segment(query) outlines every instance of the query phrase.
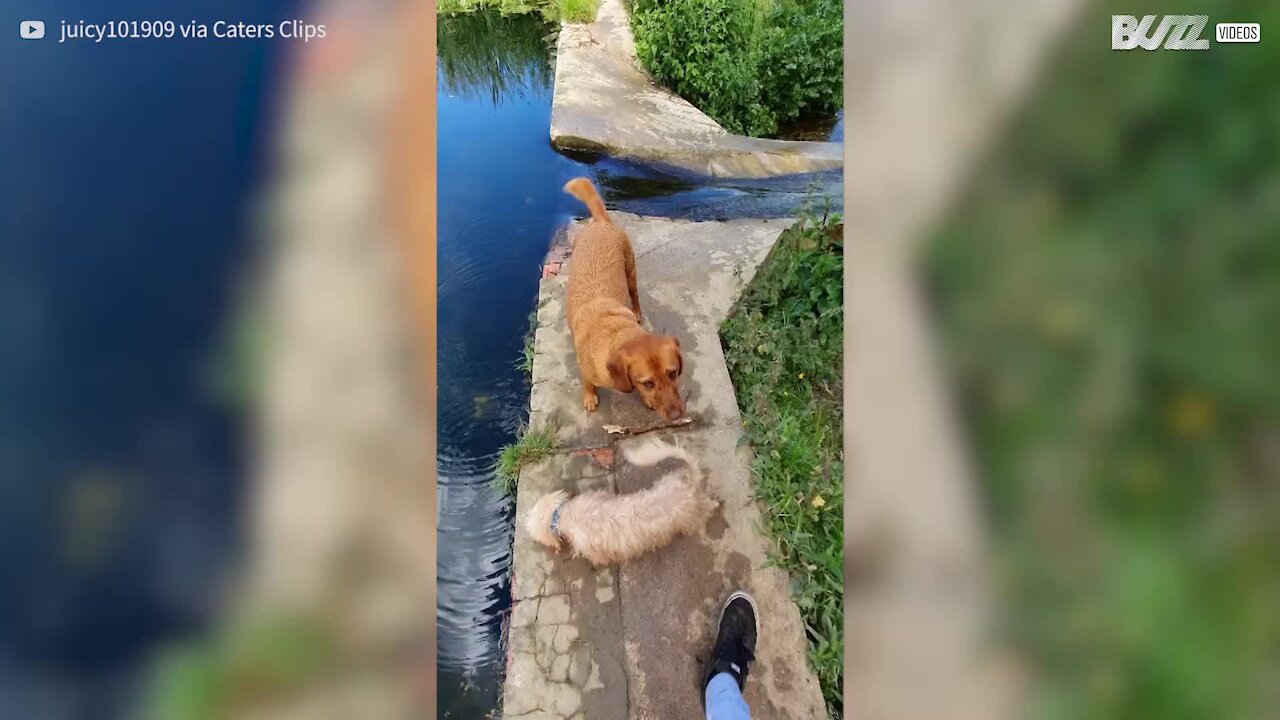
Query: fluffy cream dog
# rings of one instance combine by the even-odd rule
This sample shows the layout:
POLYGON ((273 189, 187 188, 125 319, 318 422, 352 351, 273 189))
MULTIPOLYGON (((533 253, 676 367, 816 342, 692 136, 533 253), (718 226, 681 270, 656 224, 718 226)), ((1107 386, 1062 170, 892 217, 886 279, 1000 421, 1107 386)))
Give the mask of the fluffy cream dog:
POLYGON ((575 555, 583 556, 595 566, 604 566, 626 562, 667 545, 679 536, 698 534, 718 504, 699 489, 702 473, 694 458, 683 448, 657 440, 623 450, 627 461, 635 465, 652 466, 668 458, 679 458, 687 467, 666 474, 650 488, 625 495, 618 495, 605 491, 590 491, 574 497, 563 491, 554 491, 541 497, 525 517, 525 528, 536 542, 556 550, 567 544, 575 555))

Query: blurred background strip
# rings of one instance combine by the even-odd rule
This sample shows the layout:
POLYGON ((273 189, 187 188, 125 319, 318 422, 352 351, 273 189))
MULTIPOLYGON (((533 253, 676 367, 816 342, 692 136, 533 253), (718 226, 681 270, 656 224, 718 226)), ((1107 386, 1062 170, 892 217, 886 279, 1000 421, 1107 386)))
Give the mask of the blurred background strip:
MULTIPOLYGON (((862 717, 995 717, 999 709, 1028 718, 1269 718, 1280 712, 1280 566, 1274 560, 1280 548, 1280 382, 1280 246, 1277 242, 1280 96, 1274 78, 1280 44, 1213 45, 1205 52, 1111 51, 1111 16, 1167 14, 1160 2, 948 4, 945 30, 929 31, 943 13, 930 2, 858 7, 847 26, 866 42, 850 41, 849 149, 847 218, 854 258, 847 265, 850 490, 848 508, 848 700, 862 717)), ((1280 12, 1273 2, 1204 0, 1178 12, 1208 14, 1207 38, 1217 22, 1251 22, 1274 28, 1280 12)))
POLYGON ((1016 717, 1018 682, 996 628, 998 600, 990 585, 988 542, 982 503, 934 347, 932 319, 920 286, 915 258, 926 233, 963 191, 968 174, 1034 84, 1037 71, 1082 4, 1076 0, 956 2, 911 0, 893 3, 852 3, 846 7, 846 234, 849 259, 845 266, 846 346, 846 646, 845 697, 849 717, 919 720, 944 717, 971 720, 1016 717))
MULTIPOLYGON (((234 601, 252 467, 249 432, 255 389, 254 277, 262 238, 256 226, 269 177, 290 44, 275 42, 189 42, 178 40, 58 43, 59 20, 173 17, 171 4, 145 0, 112 3, 75 0, 53 4, 8 4, 0 10, 0 90, 6 109, 0 116, 0 410, 0 715, 33 720, 134 718, 147 703, 152 667, 168 647, 212 632, 234 601), (45 40, 22 40, 13 26, 34 16, 48 22, 45 40)), ((296 2, 184 2, 180 19, 234 19, 253 24, 275 24, 291 16, 296 2)))
POLYGON ((419 477, 423 491, 412 496, 428 514, 430 538, 425 540, 430 568, 417 571, 430 578, 430 586, 416 586, 430 594, 418 597, 431 620, 420 624, 419 644, 426 657, 415 659, 413 666, 426 686, 417 697, 421 717, 436 717, 438 699, 435 568, 437 510, 435 460, 437 449, 437 429, 434 421, 437 411, 437 213, 436 22, 435 2, 408 2, 399 12, 405 19, 400 25, 397 97, 387 158, 390 186, 388 193, 401 265, 413 327, 413 356, 420 375, 413 389, 422 400, 421 413, 429 420, 418 425, 424 432, 420 449, 426 469, 419 477))
POLYGON ((258 378, 251 425, 252 479, 244 507, 248 540, 231 604, 208 632, 167 656, 155 674, 145 712, 155 719, 368 717, 407 720, 435 714, 434 605, 435 520, 431 403, 434 388, 433 115, 429 82, 432 28, 416 4, 387 1, 361 4, 328 2, 305 8, 306 20, 326 27, 327 35, 292 54, 277 141, 272 150, 274 173, 262 201, 261 245, 250 325, 255 331, 258 378))
POLYGON ((381 2, 362 4, 320 4, 315 13, 333 35, 303 54, 283 130, 280 173, 271 202, 272 257, 266 281, 270 337, 254 500, 254 541, 244 614, 307 623, 317 635, 308 675, 267 699, 251 681, 232 689, 228 702, 246 704, 236 716, 418 718, 434 700, 434 504, 429 449, 431 419, 425 401, 432 377, 424 371, 421 340, 433 329, 424 311, 423 267, 409 265, 429 255, 430 185, 422 180, 434 167, 387 167, 391 157, 426 163, 424 128, 406 128, 404 123, 429 121, 425 101, 397 94, 430 91, 407 80, 424 74, 401 64, 423 58, 405 49, 412 43, 429 44, 405 18, 422 19, 409 3, 381 2))

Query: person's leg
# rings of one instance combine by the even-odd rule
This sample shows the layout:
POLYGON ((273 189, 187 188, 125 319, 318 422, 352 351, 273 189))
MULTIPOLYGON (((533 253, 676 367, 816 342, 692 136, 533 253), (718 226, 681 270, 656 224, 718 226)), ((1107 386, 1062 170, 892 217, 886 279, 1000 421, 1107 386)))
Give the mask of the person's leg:
POLYGON ((707 720, 749 720, 750 716, 749 708, 734 677, 728 673, 717 673, 707 685, 705 693, 706 715, 707 720))
POLYGON ((718 622, 716 639, 711 658, 711 664, 706 675, 704 695, 707 720, 750 720, 749 708, 741 693, 754 656, 759 629, 759 621, 754 600, 744 592, 735 592, 726 600, 718 622))

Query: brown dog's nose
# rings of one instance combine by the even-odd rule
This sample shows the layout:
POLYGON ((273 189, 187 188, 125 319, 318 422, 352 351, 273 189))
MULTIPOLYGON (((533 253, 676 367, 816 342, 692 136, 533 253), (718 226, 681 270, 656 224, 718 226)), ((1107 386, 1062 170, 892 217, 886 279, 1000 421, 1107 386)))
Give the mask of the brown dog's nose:
POLYGON ((682 408, 678 407, 673 407, 667 410, 667 419, 671 421, 679 419, 683 414, 682 408))

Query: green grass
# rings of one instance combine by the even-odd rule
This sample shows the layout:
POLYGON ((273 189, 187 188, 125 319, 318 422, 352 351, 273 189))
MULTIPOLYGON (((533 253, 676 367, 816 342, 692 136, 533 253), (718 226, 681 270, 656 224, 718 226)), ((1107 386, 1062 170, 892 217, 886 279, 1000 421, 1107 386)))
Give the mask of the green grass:
POLYGON ((319 682, 339 665, 339 653, 330 633, 322 623, 295 617, 261 617, 233 623, 219 636, 174 648, 163 654, 152 673, 141 717, 145 720, 218 720, 242 715, 319 682))
MULTIPOLYGON (((936 308, 944 361, 966 419, 991 517, 1009 635, 1033 672, 1031 718, 1207 718, 1276 717, 1274 678, 1280 663, 1280 498, 1275 450, 1280 443, 1280 202, 1280 85, 1274 80, 1280 45, 1216 46, 1204 53, 1115 53, 1092 40, 1106 14, 1161 14, 1159 2, 1105 3, 1059 45, 1063 49, 1034 97, 929 245, 926 273, 936 308)), ((1263 25, 1280 21, 1276 3, 1206 0, 1195 7, 1212 19, 1245 18, 1263 25)))
POLYGON ((842 718, 843 633, 843 489, 842 424, 843 250, 838 216, 805 214, 795 226, 785 231, 719 331, 744 423, 747 438, 753 449, 754 495, 765 505, 765 530, 775 546, 773 561, 789 572, 808 635, 810 653, 831 717, 842 718))
POLYGON ((551 3, 540 0, 437 0, 437 14, 451 16, 470 13, 480 10, 495 10, 504 15, 517 15, 538 12, 551 3))
POLYGON ((563 20, 576 23, 586 23, 594 21, 598 8, 598 0, 555 0, 558 8, 558 16, 563 20))
POLYGON ((516 441, 505 446, 500 451, 494 484, 499 491, 508 494, 514 494, 521 469, 527 465, 543 459, 555 453, 560 448, 555 438, 555 429, 550 427, 534 428, 523 427, 518 431, 516 441))
POLYGON ((438 0, 437 11, 439 15, 454 16, 471 13, 480 10, 496 10, 505 16, 538 13, 546 20, 556 22, 563 21, 582 23, 594 21, 598 8, 599 0, 438 0))

